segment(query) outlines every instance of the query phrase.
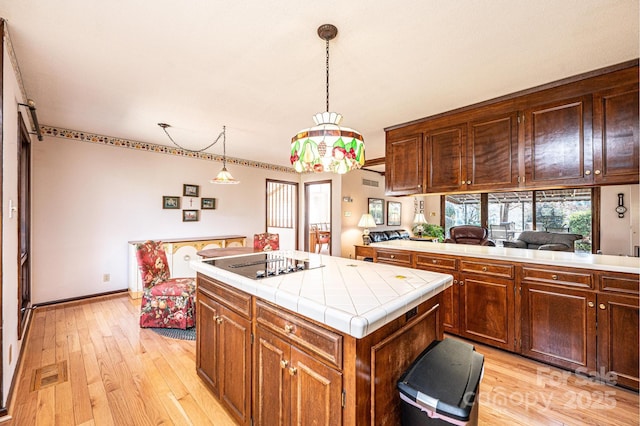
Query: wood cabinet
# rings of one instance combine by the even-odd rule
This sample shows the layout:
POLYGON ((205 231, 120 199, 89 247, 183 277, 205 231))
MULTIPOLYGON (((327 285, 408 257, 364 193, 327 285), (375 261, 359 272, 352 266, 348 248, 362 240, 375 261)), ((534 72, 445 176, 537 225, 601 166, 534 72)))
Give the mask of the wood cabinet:
POLYGON ((418 269, 428 270, 443 273, 451 274, 453 277, 453 284, 442 293, 442 307, 443 325, 445 332, 458 335, 460 333, 459 324, 460 302, 459 304, 460 285, 458 270, 458 260, 453 257, 425 253, 415 252, 415 267, 418 269))
POLYGON ((495 190, 527 189, 639 183, 640 179, 640 137, 638 129, 638 60, 567 79, 438 115, 387 128, 386 185, 387 195, 495 190))
POLYGON ((271 333, 259 325, 256 332, 256 373, 254 420, 254 425, 278 425, 301 424, 342 425, 342 376, 341 372, 324 364, 302 351, 290 342, 271 333))
POLYGON ((550 103, 525 110, 523 116, 525 132, 525 168, 526 186, 535 187, 590 184, 592 180, 592 167, 591 96, 585 96, 577 98, 550 103))
POLYGON ((208 385, 228 411, 240 424, 247 425, 251 424, 251 344, 250 297, 223 284, 209 279, 199 279, 196 314, 197 318, 196 357, 196 372, 208 385))
POLYGON ((593 128, 594 168, 593 176, 597 184, 625 184, 638 183, 640 166, 639 129, 639 106, 638 83, 594 93, 594 112, 593 128))
POLYGON ((389 264, 399 266, 411 267, 413 265, 412 254, 405 250, 383 249, 376 249, 375 252, 374 261, 377 262, 389 264))
POLYGON ((388 195, 407 195, 424 192, 423 187, 424 174, 423 169, 424 162, 423 153, 423 137, 421 132, 413 135, 404 136, 391 140, 387 140, 385 154, 386 160, 385 164, 386 186, 385 193, 388 195))

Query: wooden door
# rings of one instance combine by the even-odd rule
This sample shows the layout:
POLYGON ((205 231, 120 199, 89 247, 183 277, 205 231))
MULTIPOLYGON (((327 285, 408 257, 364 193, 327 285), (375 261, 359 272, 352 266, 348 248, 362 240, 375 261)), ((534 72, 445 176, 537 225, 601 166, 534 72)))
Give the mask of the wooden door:
POLYGON ((215 395, 219 397, 219 384, 218 369, 219 358, 216 353, 220 342, 216 320, 220 314, 220 305, 205 295, 202 291, 198 291, 197 296, 196 321, 196 368, 198 376, 202 378, 209 386, 215 395))
POLYGON ((527 110, 524 114, 525 140, 525 163, 526 185, 540 187, 551 185, 577 185, 592 183, 592 108, 590 95, 580 98, 549 104, 527 110))
POLYGON ((259 326, 256 329, 255 361, 253 407, 254 424, 266 426, 277 425, 290 425, 291 390, 288 369, 290 358, 290 345, 286 342, 259 326))
POLYGON ((386 185, 385 195, 407 195, 423 193, 424 177, 423 167, 424 163, 423 152, 423 137, 421 133, 386 141, 385 181, 386 185))
POLYGON ((634 84, 594 94, 593 140, 594 158, 594 170, 595 182, 603 184, 630 184, 639 182, 640 160, 639 107, 638 85, 634 84))
POLYGON ((318 425, 333 426, 342 424, 342 374, 338 371, 325 365, 293 346, 291 346, 291 361, 285 374, 290 376, 291 384, 291 424, 298 425, 318 425))
POLYGON ((522 342, 521 353, 526 356, 555 365, 575 370, 580 369, 586 372, 595 368, 596 352, 596 311, 595 306, 596 298, 595 293, 581 290, 552 286, 548 286, 530 283, 524 280, 522 284, 521 307, 521 314, 522 342))
POLYGON ((226 308, 222 307, 220 316, 216 320, 219 327, 219 349, 216 357, 219 359, 219 397, 232 415, 242 424, 249 425, 251 420, 251 322, 245 318, 226 308))
MULTIPOLYGON (((442 305, 441 310, 443 317, 443 321, 444 331, 448 333, 456 334, 456 335, 460 333, 459 324, 459 318, 460 310, 459 301, 460 287, 457 275, 454 275, 453 284, 442 293, 442 305)), ((450 273, 449 271, 444 273, 450 273)))
POLYGON ((640 309, 637 297, 603 294, 599 294, 597 298, 598 350, 598 374, 603 375, 600 379, 610 384, 615 383, 635 389, 639 389, 639 367, 638 363, 639 355, 639 315, 640 309))
POLYGON ((465 155, 464 147, 466 136, 466 124, 454 127, 440 130, 431 131, 426 134, 426 150, 427 192, 459 191, 466 188, 466 177, 463 173, 463 166, 467 163, 464 161, 465 155))
POLYGON ((499 188, 498 189, 514 188, 518 186, 518 150, 517 113, 513 112, 507 115, 474 121, 469 124, 469 138, 466 148, 466 176, 468 188, 474 190, 499 188))
POLYGON ((465 337, 507 350, 514 350, 515 346, 514 337, 514 282, 511 280, 467 274, 462 274, 459 288, 460 294, 459 298, 460 308, 460 334, 465 337))

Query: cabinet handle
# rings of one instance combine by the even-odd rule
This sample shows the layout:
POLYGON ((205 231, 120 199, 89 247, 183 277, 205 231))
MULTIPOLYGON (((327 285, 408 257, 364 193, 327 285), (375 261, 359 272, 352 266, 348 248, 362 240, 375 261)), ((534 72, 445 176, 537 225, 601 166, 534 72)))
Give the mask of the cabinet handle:
POLYGON ((222 317, 218 316, 216 316, 215 319, 217 323, 218 324, 222 324, 223 320, 222 317))
POLYGON ((433 264, 437 264, 437 260, 433 259, 432 262, 433 264))
POLYGON ((294 367, 290 367, 289 370, 289 374, 292 376, 296 375, 297 371, 298 370, 294 367))
POLYGON ((469 185, 472 183, 471 180, 467 180, 466 183, 469 185))
POLYGON ((287 367, 288 365, 288 361, 284 360, 281 360, 280 363, 281 368, 283 369, 287 367))
POLYGON ((600 175, 601 173, 601 171, 599 170, 595 170, 594 173, 596 175, 600 175))
POLYGON ((390 255, 390 258, 393 259, 395 258, 395 255, 391 254, 393 255, 390 255))
POLYGON ((602 303, 598 305, 600 306, 598 307, 602 310, 605 310, 606 309, 606 305, 602 303))
POLYGON ((485 272, 487 271, 487 267, 485 265, 483 268, 482 266, 482 271, 485 272))
POLYGON ((461 180, 461 185, 464 185, 465 183, 464 179, 462 182, 461 180))
POLYGON ((554 280, 558 280, 558 275, 554 274, 550 277, 554 280))
POLYGON ((594 302, 590 301, 588 303, 588 307, 593 308, 595 306, 594 302))
POLYGON ((291 333, 293 331, 294 327, 294 326, 289 324, 285 324, 284 327, 284 331, 287 333, 291 333))
POLYGON ((458 284, 458 280, 453 280, 453 284, 458 284))
POLYGON ((460 280, 459 283, 462 287, 464 285, 464 281, 462 280, 460 280))
POLYGON ((591 171, 589 170, 585 170, 585 175, 590 175, 591 173, 591 171))

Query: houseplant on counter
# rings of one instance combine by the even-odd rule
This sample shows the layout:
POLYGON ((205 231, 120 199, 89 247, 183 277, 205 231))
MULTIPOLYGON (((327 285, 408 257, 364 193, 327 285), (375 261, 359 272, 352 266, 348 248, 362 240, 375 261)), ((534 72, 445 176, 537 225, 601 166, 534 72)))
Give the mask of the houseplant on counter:
POLYGON ((416 236, 421 238, 424 237, 430 237, 434 238, 436 242, 438 241, 442 241, 444 237, 444 230, 441 226, 424 222, 414 223, 412 227, 412 233, 416 236))

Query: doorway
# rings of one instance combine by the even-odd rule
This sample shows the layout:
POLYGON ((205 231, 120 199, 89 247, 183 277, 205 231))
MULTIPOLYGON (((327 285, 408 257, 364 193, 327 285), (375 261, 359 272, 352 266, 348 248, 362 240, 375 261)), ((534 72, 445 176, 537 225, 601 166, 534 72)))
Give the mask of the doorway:
POLYGON ((22 338, 27 323, 27 319, 31 306, 30 256, 30 246, 31 190, 31 159, 31 148, 29 135, 21 114, 19 112, 18 117, 19 134, 18 153, 19 162, 18 167, 18 248, 19 258, 18 281, 19 285, 18 328, 18 337, 22 338))
POLYGON ((279 238, 279 248, 283 250, 296 250, 298 247, 298 183, 266 179, 266 232, 278 234, 279 238))
POLYGON ((332 233, 331 207, 332 193, 332 180, 321 181, 305 183, 305 204, 306 208, 305 223, 305 250, 311 252, 326 254, 331 255, 332 251, 331 245, 332 233))

